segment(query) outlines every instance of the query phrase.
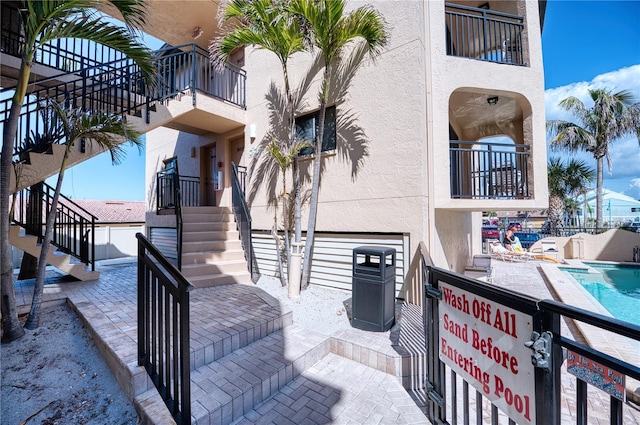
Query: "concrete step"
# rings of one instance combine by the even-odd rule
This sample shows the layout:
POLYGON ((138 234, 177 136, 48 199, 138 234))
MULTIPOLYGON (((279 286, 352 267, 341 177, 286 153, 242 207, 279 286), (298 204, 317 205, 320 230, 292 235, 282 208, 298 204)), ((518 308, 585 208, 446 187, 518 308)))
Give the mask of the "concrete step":
POLYGON ((206 264, 182 264, 182 269, 181 271, 184 276, 188 278, 195 277, 242 272, 246 272, 248 269, 246 261, 243 258, 242 261, 221 261, 214 263, 206 264))
POLYGON ((183 212, 183 223, 208 223, 212 222, 223 223, 232 223, 235 219, 233 214, 201 214, 203 213, 185 214, 183 212))
POLYGON ((203 424, 229 424, 238 420, 268 399, 329 353, 329 337, 295 326, 288 326, 224 357, 211 364, 200 367, 192 375, 191 395, 192 399, 192 423, 203 424))
POLYGON ((230 240, 230 241, 239 239, 239 231, 191 231, 185 232, 184 230, 182 234, 183 240, 183 244, 186 242, 200 242, 211 241, 230 240))
POLYGON ((228 261, 245 261, 244 251, 241 249, 227 249, 227 250, 215 252, 197 252, 183 253, 182 258, 182 263, 183 267, 190 264, 207 264, 228 261))
POLYGON ((237 229, 236 223, 230 222, 215 222, 193 223, 183 223, 183 232, 200 232, 223 231, 233 231, 237 229))
POLYGON ((410 393, 404 390, 400 384, 391 375, 337 355, 330 353, 283 388, 272 397, 234 423, 238 425, 261 424, 330 424, 429 424, 424 412, 420 409, 410 393))
MULTIPOLYGON (((73 256, 59 252, 55 246, 50 245, 47 255, 47 264, 48 264, 82 281, 91 281, 99 279, 100 273, 96 271, 92 271, 86 264, 78 262, 73 256)), ((35 257, 39 258, 41 250, 41 244, 39 244, 36 236, 24 234, 24 230, 19 226, 13 224, 10 228, 10 235, 9 240, 10 244, 35 257)))
POLYGON ((222 274, 214 274, 190 277, 188 278, 189 282, 197 288, 204 288, 208 287, 238 283, 251 283, 251 276, 247 270, 244 271, 233 272, 222 274))
POLYGON ((242 250, 241 241, 237 240, 221 240, 215 241, 193 242, 183 242, 183 255, 189 253, 200 253, 219 252, 227 250, 242 250))
POLYGON ((182 210, 183 215, 202 214, 230 214, 232 213, 229 207, 209 206, 199 206, 197 207, 183 207, 182 210))

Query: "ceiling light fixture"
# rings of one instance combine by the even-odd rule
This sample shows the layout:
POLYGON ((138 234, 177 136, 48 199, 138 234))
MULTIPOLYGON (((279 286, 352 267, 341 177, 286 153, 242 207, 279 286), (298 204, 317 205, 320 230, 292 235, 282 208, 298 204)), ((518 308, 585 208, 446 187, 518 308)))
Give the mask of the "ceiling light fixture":
POLYGON ((496 105, 499 99, 498 96, 495 96, 487 98, 487 101, 489 105, 496 105))

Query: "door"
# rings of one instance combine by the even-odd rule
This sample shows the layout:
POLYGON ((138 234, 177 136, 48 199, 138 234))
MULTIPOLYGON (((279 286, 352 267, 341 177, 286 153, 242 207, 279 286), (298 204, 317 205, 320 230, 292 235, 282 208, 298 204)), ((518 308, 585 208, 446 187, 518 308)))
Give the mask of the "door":
POLYGON ((218 170, 217 167, 217 161, 216 146, 215 145, 204 148, 206 161, 203 168, 205 172, 204 173, 203 179, 205 186, 205 205, 210 206, 216 206, 216 194, 214 180, 218 170))

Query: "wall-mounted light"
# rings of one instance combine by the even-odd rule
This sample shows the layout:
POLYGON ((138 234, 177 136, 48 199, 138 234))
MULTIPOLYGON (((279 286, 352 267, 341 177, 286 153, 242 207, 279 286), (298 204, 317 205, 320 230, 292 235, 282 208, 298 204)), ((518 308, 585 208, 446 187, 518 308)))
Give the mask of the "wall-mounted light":
POLYGON ((248 134, 251 141, 254 141, 256 137, 256 124, 250 124, 248 128, 248 134))
POLYGON ((194 40, 200 37, 203 33, 203 31, 201 27, 194 27, 192 37, 194 40))
POLYGON ((489 105, 496 105, 498 102, 499 98, 498 96, 495 96, 487 98, 487 101, 489 105))

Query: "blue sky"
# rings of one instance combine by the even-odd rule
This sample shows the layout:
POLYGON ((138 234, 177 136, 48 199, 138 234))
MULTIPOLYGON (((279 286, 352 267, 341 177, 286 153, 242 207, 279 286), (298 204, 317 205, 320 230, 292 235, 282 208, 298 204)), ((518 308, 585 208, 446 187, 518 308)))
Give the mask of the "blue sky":
MULTIPOLYGON (((587 89, 600 87, 631 90, 640 103, 640 0, 612 1, 566 1, 548 0, 542 40, 545 75, 546 119, 572 119, 557 107, 559 101, 569 96, 575 96, 587 103, 587 89)), ((71 168, 66 172, 62 193, 76 199, 145 200, 144 153, 139 154, 136 148, 129 148, 124 162, 117 166, 112 166, 108 155, 102 155, 71 168)), ((629 138, 617 141, 612 145, 613 170, 612 175, 605 171, 604 187, 640 199, 640 149, 637 139, 629 138)), ((595 168, 595 161, 585 154, 584 159, 595 168)), ((550 151, 548 155, 562 155, 550 151)))
MULTIPOLYGON (((557 106, 560 101, 570 96, 578 97, 589 107, 588 89, 608 88, 614 91, 627 89, 635 95, 636 101, 640 102, 640 1, 560 1, 552 0, 547 3, 547 11, 542 41, 545 73, 545 87, 546 119, 574 120, 557 106)), ((640 148, 636 136, 614 141, 611 147, 612 174, 605 167, 604 178, 604 187, 640 199, 640 148)), ((579 157, 595 168, 595 160, 589 155, 580 153, 579 157)), ((549 151, 548 155, 568 156, 561 153, 549 151)))

